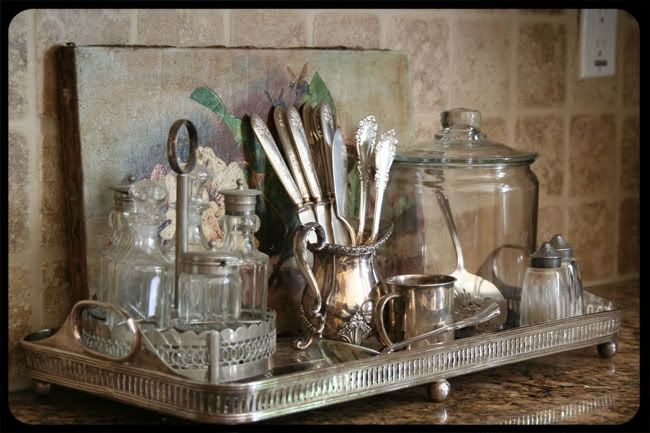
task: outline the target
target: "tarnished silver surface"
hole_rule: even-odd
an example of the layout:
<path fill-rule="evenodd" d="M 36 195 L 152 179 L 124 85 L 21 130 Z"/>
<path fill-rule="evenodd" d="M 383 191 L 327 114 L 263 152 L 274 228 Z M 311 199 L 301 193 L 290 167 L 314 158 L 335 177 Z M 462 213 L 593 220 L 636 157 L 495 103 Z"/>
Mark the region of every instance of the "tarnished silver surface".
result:
<path fill-rule="evenodd" d="M 287 123 L 285 110 L 280 106 L 276 106 L 273 110 L 274 123 L 281 142 L 288 165 L 296 185 L 302 197 L 304 203 L 309 203 L 311 199 L 302 168 L 297 156 L 295 146 L 291 137 Z"/>
<path fill-rule="evenodd" d="M 389 179 L 390 168 L 392 164 L 398 142 L 395 135 L 395 131 L 392 129 L 381 135 L 374 149 L 374 154 L 371 163 L 375 173 L 374 179 L 375 193 L 375 202 L 373 216 L 372 230 L 370 236 L 365 243 L 373 243 L 378 233 L 384 195 Z"/>
<path fill-rule="evenodd" d="M 394 275 L 384 279 L 384 283 L 388 291 L 378 300 L 373 315 L 373 322 L 378 334 L 378 338 L 384 347 L 385 352 L 395 351 L 398 347 L 406 347 L 410 349 L 453 340 L 454 336 L 453 330 L 437 331 L 445 328 L 454 322 L 453 310 L 455 277 L 446 275 L 408 274 Z M 437 332 L 431 336 L 433 329 Z M 385 307 L 390 307 L 387 312 Z M 423 335 L 430 335 L 430 338 Z"/>
<path fill-rule="evenodd" d="M 371 156 L 373 152 L 376 140 L 377 127 L 376 118 L 371 115 L 366 117 L 359 122 L 356 134 L 357 164 L 357 168 L 359 172 L 359 211 L 358 215 L 359 223 L 356 236 L 357 244 L 362 244 L 365 227 L 365 223 L 367 206 L 367 194 L 369 179 L 369 165 Z"/>
<path fill-rule="evenodd" d="M 251 115 L 251 125 L 255 135 L 262 146 L 266 155 L 288 195 L 296 207 L 300 222 L 304 223 L 316 221 L 316 215 L 309 203 L 304 201 L 300 191 L 271 134 L 263 120 L 258 115 Z"/>
<path fill-rule="evenodd" d="M 143 336 L 153 347 L 156 354 L 180 374 L 198 380 L 215 380 L 220 383 L 239 380 L 263 374 L 273 368 L 273 356 L 276 350 L 275 312 L 269 311 L 266 320 L 258 320 L 240 324 L 236 329 L 227 328 L 219 331 L 205 331 L 197 334 L 191 331 L 180 332 L 174 329 L 161 330 L 151 329 L 143 332 Z M 218 358 L 219 371 L 215 376 L 213 364 L 215 358 Z M 218 339 L 217 350 L 211 350 L 215 343 L 210 343 L 215 337 Z"/>
<path fill-rule="evenodd" d="M 189 200 L 191 193 L 190 180 L 190 174 L 196 163 L 196 153 L 198 145 L 198 137 L 196 128 L 191 121 L 184 119 L 180 119 L 173 123 L 168 133 L 167 152 L 168 161 L 171 167 L 176 173 L 177 184 L 176 197 L 176 211 L 175 254 L 177 258 L 182 257 L 187 250 L 188 243 L 187 234 L 189 207 Z M 189 140 L 189 152 L 187 160 L 183 167 L 180 163 L 178 144 L 178 132 L 183 125 L 187 131 Z M 179 280 L 181 273 L 181 260 L 175 260 L 175 268 L 174 281 L 172 295 L 172 311 L 176 311 L 179 304 Z"/>
<path fill-rule="evenodd" d="M 506 364 L 614 341 L 619 331 L 621 320 L 621 308 L 606 300 L 585 291 L 586 315 L 461 339 L 427 348 L 369 357 L 334 365 L 326 365 L 316 360 L 304 359 L 307 369 L 295 367 L 301 353 L 291 349 L 292 340 L 278 340 L 275 374 L 238 383 L 214 384 L 192 380 L 182 376 L 169 367 L 145 343 L 129 363 L 101 360 L 87 354 L 73 338 L 69 319 L 57 333 L 41 331 L 27 336 L 20 343 L 26 353 L 28 372 L 37 381 L 65 386 L 165 414 L 198 421 L 233 424 L 261 420 L 330 405 L 418 385 L 441 381 L 457 376 Z"/>
<path fill-rule="evenodd" d="M 382 246 L 392 233 L 392 224 L 384 221 L 381 232 L 381 237 L 373 244 L 357 246 L 326 244 L 322 226 L 314 223 L 307 224 L 299 228 L 294 239 L 294 254 L 298 267 L 307 281 L 307 286 L 302 297 L 302 307 L 308 323 L 307 330 L 308 338 L 297 346 L 304 349 L 310 345 L 313 337 L 323 337 L 355 344 L 360 344 L 373 333 L 371 322 L 375 305 L 380 296 L 385 293 L 379 276 L 376 270 L 374 255 L 377 249 Z M 314 231 L 318 239 L 317 243 L 309 244 L 307 240 Z M 309 250 L 314 254 L 313 270 L 308 261 Z"/>
<path fill-rule="evenodd" d="M 341 130 L 337 129 L 334 133 L 331 148 L 331 165 L 335 198 L 335 202 L 333 208 L 335 215 L 335 232 L 338 231 L 340 238 L 345 240 L 343 244 L 355 246 L 356 242 L 355 230 L 347 219 L 348 215 L 347 204 L 347 149 L 342 137 Z M 321 112 L 325 114 L 327 105 L 324 105 Z"/>
<path fill-rule="evenodd" d="M 316 215 L 316 221 L 324 227 L 327 242 L 333 242 L 333 237 L 331 222 L 331 215 L 326 205 L 327 204 L 322 194 L 321 183 L 318 178 L 317 166 L 315 164 L 301 117 L 299 113 L 295 107 L 291 106 L 287 110 L 287 118 L 289 127 L 303 171 L 307 185 L 311 195 L 314 211 Z"/>

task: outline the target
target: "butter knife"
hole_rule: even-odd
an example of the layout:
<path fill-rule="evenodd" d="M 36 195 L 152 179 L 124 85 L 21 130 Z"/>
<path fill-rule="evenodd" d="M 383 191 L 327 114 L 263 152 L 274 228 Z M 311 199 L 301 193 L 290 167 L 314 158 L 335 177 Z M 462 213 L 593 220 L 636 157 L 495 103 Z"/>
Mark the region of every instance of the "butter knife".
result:
<path fill-rule="evenodd" d="M 273 111 L 273 115 L 275 124 L 289 167 L 304 203 L 310 203 L 311 199 L 308 187 L 306 183 L 303 171 L 295 150 L 295 146 L 291 137 L 287 123 L 285 110 L 281 106 L 276 106 Z"/>
<path fill-rule="evenodd" d="M 264 150 L 266 155 L 290 198 L 296 207 L 299 219 L 303 224 L 316 221 L 315 214 L 313 210 L 304 201 L 295 182 L 294 181 L 288 168 L 265 122 L 258 115 L 251 115 L 251 122 L 254 133 Z"/>
<path fill-rule="evenodd" d="M 346 218 L 347 214 L 347 149 L 342 137 L 341 130 L 338 128 L 334 134 L 331 149 L 332 172 L 334 184 L 335 205 L 334 207 L 336 219 L 340 222 L 338 226 L 343 225 L 347 233 L 346 239 L 349 245 L 356 245 L 355 230 Z M 334 224 L 335 231 L 338 224 Z"/>
<path fill-rule="evenodd" d="M 303 170 L 304 175 L 312 197 L 316 220 L 323 228 L 325 232 L 326 243 L 333 243 L 333 238 L 331 224 L 331 216 L 326 210 L 317 176 L 310 151 L 306 135 L 300 115 L 295 107 L 292 106 L 288 108 L 287 115 L 289 126 Z"/>

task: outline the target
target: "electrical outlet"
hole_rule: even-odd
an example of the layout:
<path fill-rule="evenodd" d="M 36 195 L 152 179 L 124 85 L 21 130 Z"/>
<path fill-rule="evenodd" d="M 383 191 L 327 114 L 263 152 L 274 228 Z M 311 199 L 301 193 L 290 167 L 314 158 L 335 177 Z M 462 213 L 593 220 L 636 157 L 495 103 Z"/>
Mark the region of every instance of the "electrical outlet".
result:
<path fill-rule="evenodd" d="M 580 45 L 580 78 L 598 77 L 611 75 L 615 75 L 616 45 L 617 10 L 613 9 L 581 9 L 581 16 Z"/>

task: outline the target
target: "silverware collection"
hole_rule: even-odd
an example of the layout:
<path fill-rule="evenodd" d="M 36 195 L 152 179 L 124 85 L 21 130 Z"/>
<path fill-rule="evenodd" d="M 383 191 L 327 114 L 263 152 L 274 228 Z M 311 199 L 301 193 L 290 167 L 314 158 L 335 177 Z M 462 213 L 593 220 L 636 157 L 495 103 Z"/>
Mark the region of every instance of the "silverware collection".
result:
<path fill-rule="evenodd" d="M 359 123 L 356 135 L 356 167 L 359 173 L 359 203 L 356 229 L 350 216 L 347 173 L 348 151 L 340 129 L 336 125 L 331 108 L 326 102 L 313 106 L 304 103 L 300 112 L 292 106 L 285 109 L 277 105 L 273 110 L 273 121 L 283 152 L 279 148 L 274 137 L 265 122 L 257 114 L 250 117 L 253 131 L 296 209 L 301 223 L 317 222 L 324 229 L 326 243 L 351 246 L 372 244 L 376 239 L 379 231 L 382 203 L 398 141 L 394 129 L 386 131 L 377 138 L 378 125 L 374 116 L 366 116 Z M 372 214 L 368 216 L 368 202 L 374 190 L 375 205 Z"/>

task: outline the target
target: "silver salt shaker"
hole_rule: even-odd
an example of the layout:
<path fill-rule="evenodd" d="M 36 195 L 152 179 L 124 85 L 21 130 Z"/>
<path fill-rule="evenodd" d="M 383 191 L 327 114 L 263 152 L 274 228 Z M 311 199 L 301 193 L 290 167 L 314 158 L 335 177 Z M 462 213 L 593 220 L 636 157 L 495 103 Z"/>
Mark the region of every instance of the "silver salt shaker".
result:
<path fill-rule="evenodd" d="M 548 242 L 544 242 L 530 257 L 530 264 L 525 273 L 523 283 L 520 307 L 520 315 L 519 322 L 520 326 L 526 326 L 538 323 L 566 318 L 570 316 L 570 297 L 568 285 L 564 272 L 561 268 L 561 255 Z"/>
<path fill-rule="evenodd" d="M 579 264 L 574 257 L 572 247 L 561 234 L 555 234 L 549 242 L 561 256 L 561 266 L 568 284 L 571 298 L 571 315 L 575 316 L 584 314 L 583 291 L 580 268 Z"/>

